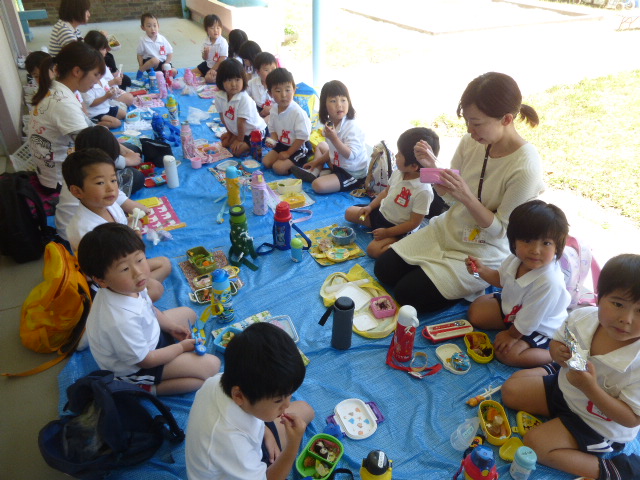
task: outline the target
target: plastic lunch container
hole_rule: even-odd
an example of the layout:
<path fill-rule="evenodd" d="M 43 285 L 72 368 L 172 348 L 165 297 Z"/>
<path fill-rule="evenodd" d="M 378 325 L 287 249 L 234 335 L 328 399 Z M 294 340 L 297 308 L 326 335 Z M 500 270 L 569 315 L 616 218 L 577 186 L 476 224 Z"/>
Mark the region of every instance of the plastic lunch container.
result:
<path fill-rule="evenodd" d="M 215 349 L 220 352 L 224 353 L 226 349 L 226 342 L 232 340 L 228 338 L 231 333 L 235 336 L 243 331 L 243 330 L 230 326 L 223 330 L 215 337 L 214 341 Z"/>
<path fill-rule="evenodd" d="M 327 434 L 321 433 L 312 437 L 296 460 L 296 468 L 302 477 L 310 477 L 321 480 L 325 480 L 330 478 L 344 452 L 344 445 L 336 438 Z M 330 461 L 324 456 L 329 455 Z M 317 471 L 320 467 L 321 471 Z"/>
<path fill-rule="evenodd" d="M 215 259 L 213 256 L 205 247 L 199 246 L 186 251 L 189 261 L 197 272 L 202 275 L 214 271 L 217 267 Z M 204 261 L 209 264 L 204 265 Z"/>
<path fill-rule="evenodd" d="M 499 446 L 503 444 L 511 437 L 512 433 L 508 417 L 502 405 L 499 403 L 492 400 L 483 400 L 478 407 L 478 414 L 480 421 L 480 426 L 487 439 L 488 442 L 494 445 Z M 502 417 L 504 435 L 494 435 L 495 431 L 490 434 L 491 425 L 499 416 Z"/>
<path fill-rule="evenodd" d="M 299 340 L 299 336 L 291 319 L 288 315 L 279 315 L 281 316 L 270 317 L 266 321 L 275 325 L 281 328 L 289 334 L 296 344 Z"/>
<path fill-rule="evenodd" d="M 493 360 L 495 351 L 493 346 L 489 338 L 485 333 L 477 331 L 473 331 L 475 332 L 467 333 L 464 337 L 464 341 L 467 348 L 467 352 L 472 359 L 479 363 L 488 363 Z M 490 354 L 481 355 L 472 349 L 472 339 L 474 339 L 482 345 L 484 345 L 486 350 L 490 351 Z"/>

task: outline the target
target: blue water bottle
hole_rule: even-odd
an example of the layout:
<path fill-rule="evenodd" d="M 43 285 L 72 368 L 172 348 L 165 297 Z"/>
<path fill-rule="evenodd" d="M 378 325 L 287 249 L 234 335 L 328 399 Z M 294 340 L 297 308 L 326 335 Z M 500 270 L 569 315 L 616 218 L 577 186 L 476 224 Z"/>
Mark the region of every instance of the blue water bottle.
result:
<path fill-rule="evenodd" d="M 212 275 L 212 287 L 211 314 L 218 317 L 218 320 L 222 323 L 229 323 L 235 318 L 235 312 L 233 307 L 231 286 L 228 272 L 223 269 L 216 269 Z"/>
<path fill-rule="evenodd" d="M 289 204 L 282 200 L 276 207 L 274 218 L 273 235 L 274 246 L 280 250 L 289 250 L 291 247 L 291 221 L 292 217 Z"/>

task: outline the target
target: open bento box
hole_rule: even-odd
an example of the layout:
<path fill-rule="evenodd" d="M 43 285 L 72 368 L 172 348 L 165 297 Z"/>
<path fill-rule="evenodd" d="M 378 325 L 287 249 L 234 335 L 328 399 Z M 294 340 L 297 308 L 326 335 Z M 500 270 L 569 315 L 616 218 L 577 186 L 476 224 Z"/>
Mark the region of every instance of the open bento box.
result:
<path fill-rule="evenodd" d="M 214 271 L 217 267 L 217 265 L 214 256 L 205 247 L 199 246 L 187 250 L 187 256 L 189 261 L 197 272 L 202 275 Z"/>
<path fill-rule="evenodd" d="M 311 438 L 298 457 L 296 461 L 296 468 L 302 477 L 310 477 L 315 479 L 324 480 L 329 479 L 344 453 L 344 446 L 338 439 L 330 435 L 322 433 L 316 435 Z"/>
<path fill-rule="evenodd" d="M 215 337 L 214 341 L 215 349 L 220 352 L 224 353 L 228 344 L 237 334 L 242 332 L 242 330 L 235 327 L 229 326 L 224 329 L 219 335 Z"/>

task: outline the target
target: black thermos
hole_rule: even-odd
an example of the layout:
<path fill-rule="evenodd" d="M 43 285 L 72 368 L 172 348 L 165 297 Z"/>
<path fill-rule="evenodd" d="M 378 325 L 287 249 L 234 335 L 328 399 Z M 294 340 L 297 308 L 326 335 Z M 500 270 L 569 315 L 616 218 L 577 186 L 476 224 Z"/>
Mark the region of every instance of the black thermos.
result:
<path fill-rule="evenodd" d="M 350 348 L 351 344 L 354 310 L 355 305 L 352 299 L 348 297 L 339 297 L 335 302 L 333 312 L 333 320 L 331 346 L 336 349 L 341 350 L 346 350 Z"/>

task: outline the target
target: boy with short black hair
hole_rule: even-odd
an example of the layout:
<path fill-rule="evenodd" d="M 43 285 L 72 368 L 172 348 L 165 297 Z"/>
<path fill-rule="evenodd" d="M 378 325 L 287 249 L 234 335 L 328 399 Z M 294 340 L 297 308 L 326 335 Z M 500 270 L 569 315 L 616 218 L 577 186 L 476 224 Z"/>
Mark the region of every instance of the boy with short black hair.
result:
<path fill-rule="evenodd" d="M 296 85 L 292 75 L 286 68 L 276 68 L 267 75 L 266 79 L 267 89 L 278 106 L 271 109 L 268 126 L 271 138 L 277 142 L 273 149 L 263 158 L 263 163 L 266 168 L 272 168 L 277 175 L 289 175 L 292 166 L 303 167 L 313 153 L 313 147 L 309 141 L 311 130 L 311 124 L 308 115 L 294 100 Z"/>
<path fill-rule="evenodd" d="M 277 61 L 274 55 L 268 52 L 261 52 L 254 58 L 254 68 L 258 75 L 249 80 L 247 88 L 247 93 L 253 98 L 256 103 L 260 116 L 268 120 L 271 108 L 274 101 L 269 92 L 266 81 L 267 76 L 274 70 L 278 68 Z"/>
<path fill-rule="evenodd" d="M 85 235 L 80 243 L 77 256 L 82 271 L 101 287 L 95 297 L 87 320 L 86 333 L 92 354 L 101 369 L 112 371 L 118 379 L 139 385 L 146 390 L 162 395 L 180 394 L 197 390 L 206 379 L 216 374 L 220 367 L 219 358 L 209 354 L 202 356 L 194 354 L 195 342 L 191 337 L 189 322 L 196 322 L 196 313 L 188 307 L 173 308 L 163 312 L 154 307 L 147 292 L 147 283 L 150 278 L 150 269 L 145 256 L 145 244 L 128 226 L 115 223 L 104 223 Z M 180 340 L 175 344 L 174 337 Z"/>
<path fill-rule="evenodd" d="M 173 55 L 173 48 L 170 42 L 164 36 L 159 33 L 160 29 L 157 17 L 151 13 L 148 12 L 141 15 L 141 29 L 146 33 L 140 39 L 137 49 L 137 57 L 139 65 L 137 76 L 137 80 L 141 80 L 145 71 L 148 71 L 151 75 L 155 71 L 163 71 L 172 69 L 171 63 Z"/>
<path fill-rule="evenodd" d="M 206 381 L 196 396 L 189 418 L 186 441 L 186 457 L 187 473 L 190 480 L 219 479 L 237 480 L 282 479 L 288 476 L 295 460 L 307 425 L 316 415 L 310 405 L 302 401 L 291 402 L 291 396 L 301 385 L 305 375 L 305 367 L 296 345 L 285 331 L 269 323 L 258 323 L 250 326 L 233 338 L 226 347 L 224 372 Z"/>
<path fill-rule="evenodd" d="M 552 375 L 543 367 L 515 372 L 502 388 L 503 403 L 508 407 L 553 419 L 530 430 L 524 437 L 525 444 L 534 449 L 540 463 L 572 474 L 599 480 L 637 479 L 640 471 L 640 457 L 636 455 L 619 455 L 602 459 L 602 454 L 622 451 L 626 443 L 635 440 L 640 430 L 640 281 L 640 255 L 624 254 L 610 259 L 602 269 L 598 282 L 598 306 L 575 309 L 556 333 L 550 347 L 551 356 L 559 365 L 560 370 Z M 578 360 L 568 345 L 565 328 L 574 336 L 586 364 L 584 372 L 579 369 Z"/>

